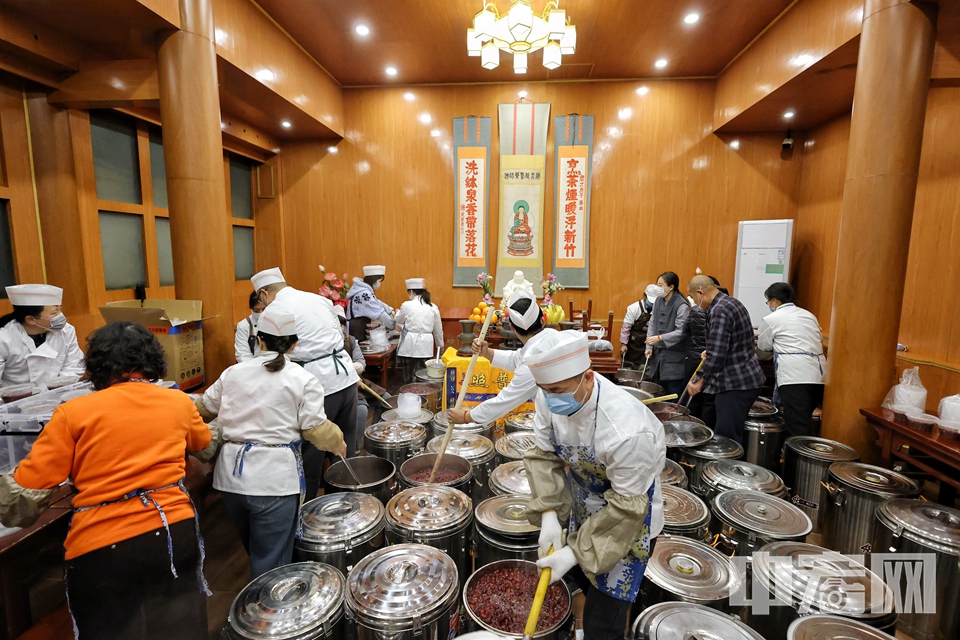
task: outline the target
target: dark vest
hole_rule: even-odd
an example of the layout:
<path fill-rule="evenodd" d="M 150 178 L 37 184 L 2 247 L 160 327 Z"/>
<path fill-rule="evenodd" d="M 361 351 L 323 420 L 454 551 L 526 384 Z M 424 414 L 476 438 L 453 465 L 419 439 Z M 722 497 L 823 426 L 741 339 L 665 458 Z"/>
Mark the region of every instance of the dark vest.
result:
<path fill-rule="evenodd" d="M 646 309 L 643 299 L 639 300 L 641 314 L 633 325 L 629 337 L 627 347 L 627 351 L 624 357 L 624 362 L 629 364 L 632 368 L 639 368 L 645 362 L 645 351 L 646 347 L 645 343 L 648 325 L 651 315 Z"/>
<path fill-rule="evenodd" d="M 653 348 L 654 353 L 651 363 L 654 379 L 665 380 L 677 380 L 685 377 L 685 365 L 687 346 L 687 341 L 685 337 L 676 345 L 669 347 L 662 343 L 656 344 Z M 671 332 L 676 329 L 676 324 L 678 309 L 687 303 L 681 295 L 675 291 L 669 302 L 665 302 L 663 297 L 656 298 L 650 321 L 655 336 Z"/>

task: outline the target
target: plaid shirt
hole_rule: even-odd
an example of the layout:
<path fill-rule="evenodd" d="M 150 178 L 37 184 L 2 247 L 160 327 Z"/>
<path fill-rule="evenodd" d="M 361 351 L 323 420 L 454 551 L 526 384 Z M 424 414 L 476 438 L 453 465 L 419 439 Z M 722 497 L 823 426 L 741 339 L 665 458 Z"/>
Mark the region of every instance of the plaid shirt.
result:
<path fill-rule="evenodd" d="M 704 379 L 704 392 L 717 393 L 733 390 L 745 390 L 760 389 L 766 380 L 756 356 L 754 336 L 751 319 L 747 310 L 741 302 L 721 292 L 716 296 L 707 310 L 706 345 L 707 358 L 701 370 L 701 374 Z"/>

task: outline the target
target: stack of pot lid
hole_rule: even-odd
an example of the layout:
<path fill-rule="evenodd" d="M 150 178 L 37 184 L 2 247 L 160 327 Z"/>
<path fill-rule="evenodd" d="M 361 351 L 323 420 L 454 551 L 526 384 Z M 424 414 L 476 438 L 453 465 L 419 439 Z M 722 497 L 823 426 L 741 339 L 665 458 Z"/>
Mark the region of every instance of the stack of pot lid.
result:
<path fill-rule="evenodd" d="M 458 569 L 452 558 L 444 552 L 433 547 L 417 544 L 401 544 L 387 547 L 368 555 L 355 566 L 348 577 L 345 601 L 346 610 L 366 627 L 388 632 L 400 632 L 429 625 L 446 612 L 449 601 L 456 602 L 459 592 Z"/>
<path fill-rule="evenodd" d="M 894 531 L 895 535 L 907 538 L 925 547 L 956 556 L 960 556 L 960 510 L 914 499 L 897 498 L 886 501 L 877 508 L 876 516 L 879 522 Z"/>
<path fill-rule="evenodd" d="M 714 436 L 714 432 L 700 421 L 694 418 L 686 418 L 678 415 L 676 418 L 663 422 L 666 446 L 683 448 L 696 447 L 703 445 L 711 440 Z"/>
<path fill-rule="evenodd" d="M 860 459 L 859 453 L 853 448 L 838 442 L 823 438 L 808 436 L 794 436 L 789 438 L 784 442 L 787 447 L 801 456 L 823 461 L 855 461 Z"/>
<path fill-rule="evenodd" d="M 442 537 L 462 529 L 472 520 L 473 505 L 469 497 L 463 492 L 453 488 L 441 485 L 428 485 L 414 487 L 401 491 L 389 501 L 386 507 L 386 520 L 388 525 L 394 528 L 413 533 L 420 539 Z"/>
<path fill-rule="evenodd" d="M 839 481 L 856 489 L 887 498 L 893 498 L 918 495 L 920 490 L 916 482 L 901 474 L 884 468 L 856 462 L 835 462 L 829 466 L 830 475 Z"/>
<path fill-rule="evenodd" d="M 671 485 L 676 486 L 682 489 L 687 487 L 688 481 L 686 474 L 681 466 L 676 462 L 668 458 L 665 461 L 664 467 L 660 475 L 661 485 L 664 486 Z"/>
<path fill-rule="evenodd" d="M 703 468 L 702 479 L 704 483 L 721 491 L 736 489 L 746 489 L 776 496 L 786 495 L 787 491 L 782 479 L 776 474 L 761 466 L 738 460 L 723 459 L 709 461 Z"/>
<path fill-rule="evenodd" d="M 852 619 L 828 615 L 813 615 L 800 618 L 791 623 L 786 636 L 787 640 L 896 640 L 894 636 L 889 635 L 875 628 Z"/>
<path fill-rule="evenodd" d="M 482 464 L 492 458 L 495 454 L 494 444 L 484 436 L 468 433 L 454 433 L 450 439 L 446 452 L 456 455 L 468 460 L 474 465 Z M 438 453 L 443 443 L 443 436 L 439 436 L 430 440 L 428 444 L 428 451 L 432 453 Z"/>
<path fill-rule="evenodd" d="M 785 431 L 785 421 L 780 417 L 775 414 L 770 416 L 748 417 L 744 424 L 744 429 L 748 431 L 757 431 L 762 433 L 767 432 L 780 432 Z"/>
<path fill-rule="evenodd" d="M 668 485 L 662 485 L 664 527 L 671 529 L 687 529 L 700 527 L 709 523 L 711 515 L 706 503 L 694 494 L 679 487 Z"/>
<path fill-rule="evenodd" d="M 791 606 L 807 609 L 812 613 L 834 614 L 867 622 L 885 619 L 895 612 L 893 593 L 882 580 L 863 565 L 842 554 L 814 545 L 789 541 L 780 541 L 767 544 L 753 554 L 753 579 L 761 584 L 771 593 L 781 597 L 789 597 Z"/>
<path fill-rule="evenodd" d="M 419 415 L 408 418 L 400 416 L 399 409 L 392 409 L 383 413 L 382 418 L 383 421 L 412 421 L 424 425 L 428 423 L 433 419 L 434 415 L 433 413 L 425 409 L 421 409 Z"/>
<path fill-rule="evenodd" d="M 710 440 L 699 446 L 685 449 L 684 453 L 699 458 L 711 460 L 730 459 L 736 459 L 742 457 L 744 453 L 744 448 L 740 444 L 733 440 L 722 436 L 714 435 Z"/>
<path fill-rule="evenodd" d="M 527 505 L 530 497 L 517 495 L 506 495 L 492 497 L 481 502 L 476 509 L 476 523 L 480 526 L 505 536 L 514 537 L 526 537 L 535 532 L 539 531 L 539 527 L 532 525 L 527 518 Z"/>
<path fill-rule="evenodd" d="M 508 415 L 505 420 L 505 426 L 512 431 L 522 430 L 531 431 L 534 429 L 535 411 L 519 411 Z"/>
<path fill-rule="evenodd" d="M 779 411 L 769 398 L 758 397 L 749 411 L 748 416 L 751 418 L 767 418 L 776 415 Z"/>
<path fill-rule="evenodd" d="M 731 559 L 711 546 L 699 541 L 680 536 L 660 535 L 646 569 L 645 577 L 660 588 L 682 597 L 685 601 L 716 602 L 727 599 L 739 589 L 742 581 L 739 571 Z"/>
<path fill-rule="evenodd" d="M 531 496 L 531 491 L 524 464 L 522 460 L 519 460 L 498 466 L 491 474 L 489 480 L 491 488 L 499 493 L 515 495 L 520 495 Z"/>
<path fill-rule="evenodd" d="M 812 523 L 809 517 L 799 508 L 780 498 L 751 490 L 730 490 L 719 494 L 713 499 L 712 506 L 714 514 L 724 523 L 739 531 L 753 532 L 765 540 L 801 539 L 812 531 Z"/>
<path fill-rule="evenodd" d="M 534 436 L 532 432 L 524 431 L 516 431 L 511 433 L 506 434 L 497 440 L 495 446 L 497 452 L 503 459 L 518 460 L 522 460 L 526 451 L 536 446 Z"/>
<path fill-rule="evenodd" d="M 342 614 L 341 606 L 344 600 L 345 580 L 338 570 L 329 565 L 315 562 L 304 562 L 282 566 L 264 573 L 246 586 L 237 596 L 231 606 L 226 627 L 237 636 L 250 639 L 273 638 L 293 639 L 321 637 L 325 636 Z"/>
<path fill-rule="evenodd" d="M 414 445 L 426 441 L 426 428 L 418 422 L 402 420 L 382 422 L 372 425 L 366 429 L 364 434 L 368 439 L 381 445 L 394 446 Z"/>
<path fill-rule="evenodd" d="M 384 528 L 384 505 L 375 497 L 364 493 L 344 492 L 325 495 L 310 501 L 301 507 L 302 533 L 302 543 L 327 547 L 331 550 L 356 546 L 353 541 L 365 540 L 379 533 Z"/>
<path fill-rule="evenodd" d="M 734 617 L 705 606 L 683 602 L 663 602 L 650 606 L 643 610 L 633 627 L 634 637 L 638 640 L 690 640 L 702 638 L 706 640 L 764 640 L 764 638 Z"/>

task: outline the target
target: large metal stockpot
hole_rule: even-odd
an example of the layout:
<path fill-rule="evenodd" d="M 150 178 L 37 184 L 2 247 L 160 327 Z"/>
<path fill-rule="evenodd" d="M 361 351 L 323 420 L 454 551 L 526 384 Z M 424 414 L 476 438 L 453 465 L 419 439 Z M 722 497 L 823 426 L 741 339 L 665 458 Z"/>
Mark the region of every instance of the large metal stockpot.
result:
<path fill-rule="evenodd" d="M 739 460 L 731 460 L 727 459 L 707 462 L 703 467 L 701 480 L 704 491 L 704 498 L 709 504 L 720 492 L 736 489 L 744 489 L 760 492 L 778 497 L 785 497 L 787 493 L 786 487 L 778 475 L 760 466 Z"/>
<path fill-rule="evenodd" d="M 517 461 L 522 460 L 526 451 L 536 446 L 535 440 L 532 432 L 520 431 L 506 434 L 496 441 L 495 446 L 498 457 L 498 463 L 501 465 Z"/>
<path fill-rule="evenodd" d="M 763 640 L 765 639 L 742 623 L 735 617 L 705 606 L 683 602 L 664 602 L 645 608 L 633 625 L 633 640 Z"/>
<path fill-rule="evenodd" d="M 519 460 L 498 466 L 491 474 L 489 481 L 491 491 L 496 495 L 521 495 L 529 497 L 532 495 L 523 460 Z"/>
<path fill-rule="evenodd" d="M 676 462 L 666 457 L 663 470 L 660 475 L 661 485 L 663 486 L 672 485 L 682 489 L 688 488 L 688 478 L 683 468 Z"/>
<path fill-rule="evenodd" d="M 715 435 L 712 439 L 700 446 L 688 448 L 670 448 L 670 453 L 685 470 L 688 478 L 690 490 L 702 496 L 707 489 L 702 483 L 702 473 L 704 465 L 713 460 L 736 459 L 742 457 L 744 451 L 742 446 L 734 440 L 720 436 Z"/>
<path fill-rule="evenodd" d="M 909 602 L 912 610 L 900 612 L 898 628 L 917 640 L 952 640 L 960 637 L 960 603 L 956 597 L 960 588 L 960 510 L 918 500 L 904 499 L 892 499 L 881 504 L 876 513 L 878 524 L 874 537 L 873 554 L 912 554 L 907 561 L 916 566 L 918 554 L 932 554 L 936 557 L 935 575 L 920 575 L 915 570 L 912 577 L 918 582 L 936 579 L 935 602 L 926 601 L 928 594 L 916 588 L 916 584 L 907 585 L 907 568 L 901 568 L 899 591 L 907 601 L 906 594 L 915 593 L 921 597 Z M 924 562 L 920 571 L 925 574 L 935 568 Z M 887 562 L 896 561 L 895 557 L 884 558 Z M 920 604 L 924 613 L 919 612 Z"/>
<path fill-rule="evenodd" d="M 729 611 L 730 597 L 740 589 L 742 582 L 741 573 L 733 561 L 706 543 L 684 537 L 661 535 L 657 539 L 652 555 L 649 560 L 641 587 L 642 603 L 652 604 L 668 600 L 700 604 L 723 611 Z"/>
<path fill-rule="evenodd" d="M 433 547 L 417 544 L 401 544 L 387 547 L 367 556 L 348 575 L 344 611 L 347 622 L 347 638 L 357 640 L 443 640 L 454 637 L 459 632 L 459 584 L 456 565 L 447 554 Z"/>
<path fill-rule="evenodd" d="M 350 466 L 362 484 L 357 487 L 351 473 L 342 460 L 331 465 L 326 471 L 324 476 L 326 487 L 325 493 L 348 492 L 357 492 L 372 495 L 385 504 L 395 492 L 396 484 L 395 480 L 396 466 L 389 460 L 373 456 L 359 456 L 350 459 Z"/>
<path fill-rule="evenodd" d="M 744 424 L 744 442 L 746 450 L 744 460 L 776 472 L 781 471 L 781 459 L 783 444 L 787 434 L 784 420 L 776 415 L 761 417 L 748 417 Z"/>
<path fill-rule="evenodd" d="M 403 490 L 393 497 L 386 506 L 386 539 L 391 544 L 416 543 L 429 545 L 447 553 L 455 562 L 460 576 L 465 578 L 471 572 L 471 558 L 473 511 L 473 503 L 464 492 L 444 486 L 428 485 Z"/>
<path fill-rule="evenodd" d="M 493 439 L 493 424 L 482 424 L 470 422 L 471 423 L 455 424 L 452 436 L 456 435 L 468 433 L 481 435 L 489 439 Z M 430 426 L 431 430 L 431 438 L 445 435 L 446 430 L 449 424 L 448 412 L 440 411 L 433 416 Z"/>
<path fill-rule="evenodd" d="M 370 455 L 388 459 L 397 467 L 409 458 L 422 452 L 426 441 L 426 430 L 424 426 L 414 421 L 387 421 L 372 425 L 364 431 L 364 450 Z"/>
<path fill-rule="evenodd" d="M 294 541 L 294 556 L 296 560 L 307 560 L 326 563 L 335 567 L 345 575 L 362 558 L 384 545 L 384 506 L 376 497 L 366 494 L 349 492 L 328 494 L 307 502 L 301 509 L 302 538 Z"/>
<path fill-rule="evenodd" d="M 813 533 L 820 533 L 823 507 L 828 497 L 827 491 L 824 485 L 829 477 L 828 468 L 833 462 L 844 461 L 858 461 L 860 456 L 854 449 L 841 443 L 823 438 L 808 436 L 795 436 L 785 439 L 782 455 L 783 464 L 781 476 L 791 493 L 791 502 L 803 510 L 810 517 L 813 524 Z"/>
<path fill-rule="evenodd" d="M 229 640 L 260 640 L 264 639 L 287 640 L 340 640 L 344 637 L 343 610 L 345 579 L 337 569 L 325 564 L 314 562 L 303 562 L 278 567 L 263 574 L 244 587 L 232 603 L 222 635 Z"/>
<path fill-rule="evenodd" d="M 656 402 L 647 404 L 647 408 L 651 410 L 662 422 L 673 418 L 680 415 L 685 416 L 690 414 L 689 409 L 683 405 L 672 402 Z"/>
<path fill-rule="evenodd" d="M 663 532 L 669 535 L 682 536 L 701 541 L 706 540 L 708 536 L 711 517 L 710 511 L 705 502 L 693 493 L 675 486 L 661 484 L 662 490 L 664 523 Z"/>
<path fill-rule="evenodd" d="M 687 448 L 700 446 L 710 441 L 715 433 L 699 419 L 687 416 L 676 416 L 675 418 L 662 422 L 668 451 L 672 448 Z"/>
<path fill-rule="evenodd" d="M 877 507 L 886 500 L 900 497 L 911 498 L 919 495 L 919 486 L 912 480 L 903 475 L 880 467 L 854 462 L 836 462 L 829 466 L 829 481 L 825 484 L 830 497 L 826 501 L 823 516 L 821 545 L 848 555 L 870 553 L 875 531 Z"/>
<path fill-rule="evenodd" d="M 504 433 L 507 434 L 519 431 L 533 432 L 534 427 L 535 411 L 518 411 L 508 415 L 505 419 Z"/>
<path fill-rule="evenodd" d="M 443 456 L 441 467 L 451 470 L 461 474 L 457 479 L 443 483 L 430 483 L 413 480 L 412 476 L 418 472 L 427 469 L 432 470 L 436 461 L 437 453 L 427 453 L 415 456 L 403 463 L 400 467 L 398 475 L 398 483 L 401 490 L 419 486 L 447 486 L 462 491 L 472 498 L 474 473 L 472 464 L 463 458 L 449 452 Z"/>
<path fill-rule="evenodd" d="M 883 632 L 868 625 L 849 619 L 837 616 L 825 615 L 813 615 L 803 617 L 793 622 L 787 630 L 787 640 L 896 640 L 895 636 Z"/>
<path fill-rule="evenodd" d="M 425 383 L 427 382 L 418 382 L 405 385 L 399 389 L 399 393 L 412 393 L 421 397 L 427 410 L 433 413 L 441 411 L 442 407 L 441 395 L 442 389 L 441 383 L 437 382 Z"/>
<path fill-rule="evenodd" d="M 751 490 L 731 490 L 718 494 L 711 503 L 712 511 L 720 525 L 719 530 L 718 547 L 730 555 L 749 556 L 759 548 L 773 541 L 786 540 L 802 541 L 810 531 L 812 527 L 809 517 L 799 509 L 783 499 Z"/>
<path fill-rule="evenodd" d="M 455 434 L 450 439 L 446 453 L 457 455 L 467 460 L 472 464 L 474 473 L 474 486 L 472 495 L 475 500 L 481 501 L 493 495 L 489 485 L 490 474 L 496 466 L 496 452 L 493 442 L 488 438 L 475 434 Z M 434 438 L 428 442 L 427 448 L 430 453 L 438 453 L 443 442 L 443 437 Z"/>
<path fill-rule="evenodd" d="M 528 522 L 526 512 L 529 497 L 516 495 L 507 495 L 490 498 L 478 504 L 475 511 L 476 543 L 476 564 L 477 568 L 499 560 L 516 559 L 534 561 L 538 559 L 538 541 L 540 529 Z"/>

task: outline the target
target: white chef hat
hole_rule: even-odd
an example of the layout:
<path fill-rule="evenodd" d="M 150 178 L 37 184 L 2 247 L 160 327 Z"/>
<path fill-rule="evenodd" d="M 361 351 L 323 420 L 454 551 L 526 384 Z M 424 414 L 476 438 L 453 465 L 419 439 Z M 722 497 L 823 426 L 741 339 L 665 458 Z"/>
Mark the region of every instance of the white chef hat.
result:
<path fill-rule="evenodd" d="M 646 287 L 645 292 L 646 297 L 652 302 L 657 298 L 663 296 L 664 292 L 662 288 L 656 284 L 651 284 Z"/>
<path fill-rule="evenodd" d="M 61 304 L 63 291 L 60 287 L 44 284 L 23 284 L 5 287 L 6 293 L 12 305 L 19 306 L 55 306 Z"/>
<path fill-rule="evenodd" d="M 507 305 L 511 324 L 523 330 L 529 329 L 541 315 L 542 311 L 537 303 L 536 298 L 529 292 L 524 289 L 516 289 L 509 298 Z M 523 314 L 513 309 L 513 305 L 517 302 L 524 299 L 530 300 L 530 305 Z"/>
<path fill-rule="evenodd" d="M 339 305 L 334 304 L 334 311 L 337 316 L 341 319 L 346 320 L 346 317 L 344 309 Z"/>
<path fill-rule="evenodd" d="M 553 384 L 577 376 L 590 368 L 587 336 L 581 332 L 569 331 L 549 332 L 533 344 L 524 359 L 534 377 L 537 384 Z"/>
<path fill-rule="evenodd" d="M 385 276 L 385 265 L 368 265 L 363 267 L 363 271 L 364 277 L 371 276 Z"/>
<path fill-rule="evenodd" d="M 289 336 L 296 335 L 296 323 L 295 316 L 291 314 L 272 311 L 268 306 L 261 316 L 257 328 L 258 332 L 276 336 Z"/>
<path fill-rule="evenodd" d="M 286 283 L 284 277 L 279 268 L 275 267 L 261 271 L 254 275 L 251 279 L 254 291 L 258 291 L 263 288 L 271 284 Z"/>
<path fill-rule="evenodd" d="M 411 278 L 405 280 L 405 285 L 408 290 L 420 290 L 425 289 L 425 279 L 421 278 Z"/>

